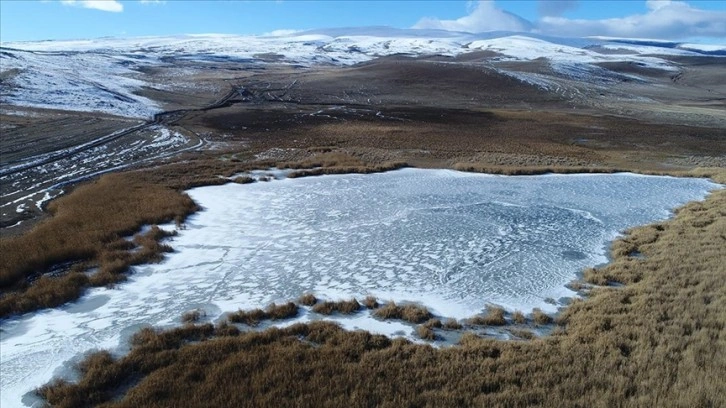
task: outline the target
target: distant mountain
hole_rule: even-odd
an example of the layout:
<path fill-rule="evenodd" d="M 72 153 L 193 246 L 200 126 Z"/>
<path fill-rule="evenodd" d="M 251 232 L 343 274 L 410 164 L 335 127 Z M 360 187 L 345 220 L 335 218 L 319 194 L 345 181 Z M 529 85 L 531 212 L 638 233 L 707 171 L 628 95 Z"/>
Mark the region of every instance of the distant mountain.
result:
<path fill-rule="evenodd" d="M 359 27 L 311 30 L 278 36 L 246 36 L 213 34 L 158 37 L 116 38 L 64 41 L 18 42 L 1 44 L 0 102 L 7 105 L 87 111 L 99 111 L 121 116 L 147 118 L 161 110 L 153 100 L 137 95 L 139 89 L 150 86 L 144 71 L 150 67 L 169 67 L 178 62 L 196 63 L 287 64 L 304 67 L 319 65 L 352 65 L 389 55 L 457 57 L 474 52 L 487 52 L 487 60 L 478 60 L 483 64 L 500 64 L 516 62 L 547 61 L 534 74 L 531 67 L 523 71 L 509 66 L 495 68 L 522 81 L 542 86 L 550 80 L 541 75 L 554 75 L 582 81 L 626 80 L 625 74 L 608 72 L 616 64 L 625 64 L 642 69 L 676 73 L 680 69 L 672 57 L 717 57 L 726 55 L 726 46 L 687 44 L 665 41 L 597 37 L 583 38 L 564 38 L 523 33 L 498 31 L 473 34 L 438 30 L 401 29 L 386 27 Z M 646 81 L 642 77 L 629 73 L 631 79 Z"/>

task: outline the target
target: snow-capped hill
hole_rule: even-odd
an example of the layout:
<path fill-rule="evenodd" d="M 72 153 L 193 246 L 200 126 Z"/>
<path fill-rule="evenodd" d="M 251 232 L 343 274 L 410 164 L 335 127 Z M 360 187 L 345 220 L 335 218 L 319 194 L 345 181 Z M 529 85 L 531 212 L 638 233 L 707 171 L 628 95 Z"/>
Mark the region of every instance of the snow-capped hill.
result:
<path fill-rule="evenodd" d="M 208 63 L 220 62 L 265 64 L 272 63 L 302 66 L 326 65 L 351 65 L 390 55 L 428 56 L 435 55 L 453 57 L 477 51 L 492 51 L 488 63 L 541 60 L 548 61 L 554 71 L 583 81 L 593 72 L 603 78 L 608 75 L 599 64 L 624 62 L 648 69 L 675 71 L 679 69 L 667 56 L 713 56 L 726 54 L 726 47 L 653 41 L 606 38 L 564 38 L 511 32 L 463 33 L 435 30 L 398 29 L 386 27 L 353 28 L 314 30 L 263 36 L 245 36 L 222 34 L 189 35 L 164 37 L 104 38 L 89 40 L 3 43 L 0 51 L 2 104 L 86 111 L 98 111 L 128 117 L 148 118 L 160 109 L 154 102 L 135 93 L 149 83 L 142 71 L 144 67 L 173 66 L 175 60 Z"/>
<path fill-rule="evenodd" d="M 493 51 L 517 60 L 531 60 L 539 58 L 547 58 L 553 60 L 567 60 L 573 62 L 589 62 L 596 58 L 594 53 L 585 49 L 550 42 L 531 37 L 518 35 L 473 41 L 466 46 L 471 50 L 486 50 Z"/>
<path fill-rule="evenodd" d="M 305 35 L 322 35 L 334 38 L 347 36 L 364 37 L 391 38 L 459 38 L 474 35 L 469 33 L 442 30 L 432 29 L 403 29 L 384 26 L 370 26 L 368 27 L 353 27 L 337 28 L 315 29 L 292 33 L 288 36 Z"/>
<path fill-rule="evenodd" d="M 726 44 L 703 44 L 685 43 L 669 41 L 649 39 L 635 39 L 612 37 L 593 36 L 586 38 L 602 42 L 606 48 L 628 50 L 641 54 L 648 53 L 662 55 L 681 55 L 694 56 L 698 55 L 721 56 L 726 56 Z"/>
<path fill-rule="evenodd" d="M 678 48 L 685 50 L 694 51 L 703 54 L 715 56 L 726 56 L 726 45 L 708 44 L 696 44 L 687 43 L 678 45 Z"/>
<path fill-rule="evenodd" d="M 432 38 L 386 38 L 366 36 L 342 36 L 334 39 L 322 47 L 324 51 L 336 54 L 348 53 L 355 54 L 363 54 L 366 58 L 396 54 L 417 55 L 415 56 L 432 55 L 455 56 L 462 52 L 462 48 L 456 44 L 444 39 Z"/>
<path fill-rule="evenodd" d="M 566 65 L 573 65 L 592 64 L 606 62 L 636 62 L 644 67 L 669 71 L 678 70 L 673 64 L 661 58 L 647 56 L 656 53 L 649 47 L 638 49 L 634 45 L 629 48 L 629 54 L 611 54 L 599 53 L 588 48 L 581 48 L 550 42 L 528 36 L 517 35 L 500 38 L 473 41 L 466 47 L 471 50 L 487 50 L 496 52 L 513 60 L 522 60 L 529 61 L 541 58 L 547 59 L 551 63 L 559 66 Z M 679 53 L 694 55 L 685 50 Z M 610 47 L 606 44 L 599 46 L 605 48 Z"/>
<path fill-rule="evenodd" d="M 3 49 L 0 58 L 2 62 L 2 72 L 7 79 L 0 82 L 2 104 L 32 107 L 76 111 L 92 111 L 127 117 L 148 119 L 161 110 L 155 102 L 149 99 L 133 93 L 145 85 L 144 81 L 134 78 L 135 71 L 128 68 L 122 57 L 96 53 L 85 53 L 67 54 L 54 52 L 46 53 Z"/>

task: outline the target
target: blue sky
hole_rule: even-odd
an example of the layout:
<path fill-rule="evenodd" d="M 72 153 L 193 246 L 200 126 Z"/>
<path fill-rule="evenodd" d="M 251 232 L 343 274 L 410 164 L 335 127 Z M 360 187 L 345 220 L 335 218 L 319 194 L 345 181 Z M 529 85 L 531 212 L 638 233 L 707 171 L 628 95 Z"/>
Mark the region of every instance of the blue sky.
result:
<path fill-rule="evenodd" d="M 485 1 L 267 1 L 115 0 L 52 0 L 40 1 L 0 0 L 0 41 L 94 38 L 108 36 L 119 37 L 211 33 L 240 34 L 262 34 L 284 29 L 301 30 L 319 28 L 382 25 L 400 28 L 431 28 L 475 32 L 498 30 L 509 30 L 568 36 L 599 35 L 726 43 L 726 1 L 595 1 L 559 0 L 519 1 L 513 0 Z"/>

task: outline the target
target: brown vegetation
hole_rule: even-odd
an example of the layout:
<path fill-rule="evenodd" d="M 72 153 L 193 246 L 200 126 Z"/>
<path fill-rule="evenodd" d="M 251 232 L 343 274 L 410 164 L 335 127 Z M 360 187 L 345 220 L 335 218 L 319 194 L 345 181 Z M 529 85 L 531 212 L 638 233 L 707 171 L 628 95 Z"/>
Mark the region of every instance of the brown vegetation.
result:
<path fill-rule="evenodd" d="M 309 293 L 303 295 L 298 299 L 298 303 L 305 306 L 311 306 L 315 305 L 318 301 L 318 300 L 313 294 Z"/>
<path fill-rule="evenodd" d="M 431 329 L 438 328 L 442 328 L 443 326 L 442 322 L 438 319 L 436 318 L 432 318 L 421 325 L 423 326 Z"/>
<path fill-rule="evenodd" d="M 379 307 L 380 306 L 376 298 L 372 296 L 367 296 L 363 301 L 363 305 L 368 309 L 375 309 Z"/>
<path fill-rule="evenodd" d="M 419 325 L 415 330 L 420 339 L 432 341 L 437 340 L 438 337 L 435 332 L 432 328 L 426 325 Z"/>
<path fill-rule="evenodd" d="M 532 312 L 532 318 L 533 322 L 537 325 L 545 325 L 550 324 L 553 322 L 553 318 L 537 308 L 535 308 Z"/>
<path fill-rule="evenodd" d="M 312 311 L 320 314 L 329 315 L 335 312 L 346 314 L 352 314 L 360 310 L 361 306 L 359 302 L 355 298 L 350 300 L 341 300 L 336 302 L 330 301 L 326 301 L 316 304 L 312 307 Z"/>
<path fill-rule="evenodd" d="M 240 310 L 236 312 L 228 314 L 227 319 L 228 320 L 233 323 L 241 323 L 250 326 L 256 326 L 261 322 L 265 320 L 281 320 L 296 317 L 299 312 L 299 306 L 292 302 L 288 302 L 280 305 L 273 303 L 264 310 L 260 309 L 255 309 L 246 311 Z"/>
<path fill-rule="evenodd" d="M 465 321 L 469 324 L 479 326 L 501 326 L 506 324 L 505 316 L 505 310 L 500 307 L 488 307 L 486 316 L 475 316 Z"/>
<path fill-rule="evenodd" d="M 0 251 L 4 260 L 0 265 L 0 288 L 3 292 L 0 302 L 0 317 L 60 305 L 79 296 L 88 286 L 104 286 L 123 281 L 129 266 L 160 260 L 162 253 L 171 249 L 158 241 L 168 234 L 156 227 L 144 235 L 136 235 L 131 243 L 123 238 L 138 231 L 142 226 L 184 219 L 190 213 L 196 210 L 196 206 L 188 196 L 168 187 L 149 185 L 130 174 L 112 174 L 76 189 L 73 193 L 50 203 L 47 209 L 53 216 L 22 236 L 0 239 Z M 50 271 L 59 264 L 76 264 L 75 268 Z M 89 276 L 82 271 L 92 267 L 98 268 L 97 272 Z"/>
<path fill-rule="evenodd" d="M 516 329 L 511 329 L 510 332 L 513 335 L 521 339 L 526 340 L 531 340 L 535 338 L 535 334 L 528 330 Z"/>
<path fill-rule="evenodd" d="M 185 323 L 194 323 L 198 322 L 201 318 L 206 316 L 206 314 L 203 310 L 197 309 L 189 311 L 188 311 L 183 314 L 181 318 L 182 322 Z"/>
<path fill-rule="evenodd" d="M 601 173 L 612 173 L 625 171 L 608 167 L 577 167 L 567 166 L 557 167 L 527 166 L 527 167 L 503 165 L 497 166 L 473 163 L 458 163 L 453 167 L 457 170 L 469 172 L 483 173 L 505 175 L 538 175 L 551 173 L 564 174 Z"/>
<path fill-rule="evenodd" d="M 404 320 L 413 323 L 422 323 L 434 316 L 430 313 L 426 308 L 412 304 L 407 304 L 402 306 L 396 305 L 392 300 L 382 307 L 377 309 L 373 313 L 374 316 L 382 319 L 395 319 Z"/>
<path fill-rule="evenodd" d="M 517 310 L 512 314 L 512 318 L 515 324 L 522 324 L 526 323 L 526 318 L 522 312 Z"/>
<path fill-rule="evenodd" d="M 390 163 L 385 163 L 378 165 L 366 165 L 347 167 L 333 167 L 315 168 L 308 170 L 299 170 L 288 174 L 288 178 L 295 178 L 331 174 L 340 174 L 357 173 L 364 174 L 377 173 L 404 168 L 408 166 L 408 164 L 404 162 L 392 162 Z"/>
<path fill-rule="evenodd" d="M 251 177 L 247 176 L 239 176 L 241 177 L 236 177 L 233 179 L 231 180 L 235 183 L 240 184 L 248 184 L 256 182 L 254 181 L 256 180 Z"/>
<path fill-rule="evenodd" d="M 117 360 L 106 354 L 91 357 L 79 367 L 83 375 L 78 383 L 57 382 L 39 390 L 53 406 L 65 407 L 103 404 L 107 407 L 153 406 L 279 406 L 283 405 L 354 406 L 580 406 L 599 407 L 622 406 L 720 406 L 726 403 L 726 393 L 721 382 L 726 356 L 722 333 L 726 324 L 726 294 L 723 290 L 726 230 L 726 191 L 715 192 L 704 202 L 685 205 L 654 241 L 636 228 L 626 238 L 644 257 L 635 266 L 628 255 L 614 255 L 613 262 L 597 271 L 624 278 L 624 286 L 595 288 L 586 299 L 575 301 L 564 310 L 557 322 L 562 326 L 551 336 L 524 341 L 494 341 L 465 332 L 459 346 L 438 349 L 360 332 L 348 332 L 324 322 L 240 334 L 228 326 L 201 325 L 161 332 L 146 328 L 135 337 L 132 352 Z M 386 317 L 403 315 L 400 307 L 390 303 L 380 309 Z M 526 332 L 514 331 L 513 335 L 527 339 Z M 628 279 L 630 273 L 640 279 Z"/>
<path fill-rule="evenodd" d="M 449 318 L 444 321 L 442 327 L 447 330 L 459 330 L 463 327 L 462 326 L 457 320 Z"/>

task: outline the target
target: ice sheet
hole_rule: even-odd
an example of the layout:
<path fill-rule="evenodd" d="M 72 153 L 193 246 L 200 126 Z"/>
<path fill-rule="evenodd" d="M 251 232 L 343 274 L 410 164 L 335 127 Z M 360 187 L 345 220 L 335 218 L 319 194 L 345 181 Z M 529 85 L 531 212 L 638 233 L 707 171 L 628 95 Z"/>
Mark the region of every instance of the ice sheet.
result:
<path fill-rule="evenodd" d="M 184 311 L 202 307 L 213 320 L 225 312 L 294 299 L 307 291 L 327 300 L 372 295 L 384 300 L 420 302 L 439 316 L 459 318 L 474 315 L 491 303 L 527 312 L 535 306 L 552 311 L 555 307 L 544 300 L 573 294 L 563 287 L 585 267 L 606 262 L 606 244 L 627 227 L 667 218 L 674 207 L 703 197 L 718 186 L 706 180 L 642 176 L 629 174 L 597 175 L 494 176 L 442 170 L 408 169 L 369 175 L 337 175 L 207 187 L 190 190 L 189 195 L 205 209 L 192 217 L 171 243 L 176 250 L 161 264 L 136 267 L 136 273 L 115 289 L 95 288 L 74 304 L 5 321 L 0 332 L 0 406 L 19 407 L 24 394 L 49 381 L 54 374 L 69 375 L 68 362 L 96 347 L 126 349 L 125 337 L 144 325 L 176 325 Z M 411 335 L 414 327 L 399 323 L 380 323 L 364 313 L 352 318 L 334 318 L 347 328 L 364 328 L 387 334 Z"/>

